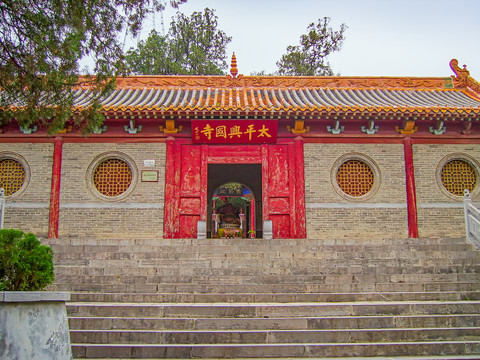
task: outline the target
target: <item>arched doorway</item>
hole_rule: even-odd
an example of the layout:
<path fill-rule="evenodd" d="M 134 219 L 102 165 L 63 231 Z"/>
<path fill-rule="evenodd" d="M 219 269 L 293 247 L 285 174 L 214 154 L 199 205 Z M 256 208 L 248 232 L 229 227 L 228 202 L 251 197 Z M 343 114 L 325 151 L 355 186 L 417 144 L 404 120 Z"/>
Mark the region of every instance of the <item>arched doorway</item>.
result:
<path fill-rule="evenodd" d="M 236 182 L 229 182 L 220 186 L 214 191 L 212 201 L 212 214 L 211 237 L 224 238 L 224 237 L 255 238 L 256 232 L 256 226 L 255 221 L 256 217 L 255 202 L 253 191 L 243 184 Z"/>

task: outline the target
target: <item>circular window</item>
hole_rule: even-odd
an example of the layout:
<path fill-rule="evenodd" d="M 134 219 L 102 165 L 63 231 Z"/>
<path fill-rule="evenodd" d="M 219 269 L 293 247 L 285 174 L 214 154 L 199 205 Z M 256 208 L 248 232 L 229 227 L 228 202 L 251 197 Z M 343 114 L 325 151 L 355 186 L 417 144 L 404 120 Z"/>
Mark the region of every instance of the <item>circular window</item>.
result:
<path fill-rule="evenodd" d="M 372 170 L 365 162 L 358 160 L 347 160 L 339 166 L 336 175 L 337 184 L 344 193 L 350 196 L 359 197 L 365 195 L 370 192 L 374 184 L 374 174 Z"/>
<path fill-rule="evenodd" d="M 133 176 L 132 174 L 132 170 L 127 162 L 118 158 L 109 158 L 100 162 L 93 172 L 93 182 L 97 191 L 103 195 L 110 197 L 115 197 L 121 195 L 126 192 L 131 185 Z"/>
<path fill-rule="evenodd" d="M 457 196 L 463 196 L 464 192 L 464 189 L 468 189 L 471 193 L 475 189 L 477 181 L 477 177 L 475 169 L 470 163 L 462 159 L 453 159 L 444 164 L 441 170 L 441 181 L 444 188 L 450 193 Z"/>
<path fill-rule="evenodd" d="M 379 188 L 381 183 L 381 174 L 379 168 L 373 160 L 367 156 L 362 154 L 353 153 L 346 154 L 336 160 L 331 171 L 331 179 L 333 187 L 340 196 L 351 201 L 364 201 L 368 200 L 375 195 Z"/>
<path fill-rule="evenodd" d="M 5 197 L 13 194 L 20 190 L 24 184 L 26 179 L 26 173 L 24 168 L 22 164 L 18 161 L 14 159 L 8 158 L 0 159 L 0 188 L 3 188 L 5 192 Z"/>

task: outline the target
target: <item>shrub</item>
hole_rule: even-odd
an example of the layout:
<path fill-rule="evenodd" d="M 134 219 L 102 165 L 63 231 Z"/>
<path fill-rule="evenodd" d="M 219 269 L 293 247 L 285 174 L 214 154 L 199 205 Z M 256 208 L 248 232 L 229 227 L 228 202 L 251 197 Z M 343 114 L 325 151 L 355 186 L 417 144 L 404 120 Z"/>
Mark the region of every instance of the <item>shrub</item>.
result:
<path fill-rule="evenodd" d="M 42 290 L 54 281 L 53 250 L 48 246 L 42 245 L 35 235 L 30 233 L 26 234 L 20 230 L 10 229 L 4 229 L 0 231 L 0 291 L 35 291 Z"/>

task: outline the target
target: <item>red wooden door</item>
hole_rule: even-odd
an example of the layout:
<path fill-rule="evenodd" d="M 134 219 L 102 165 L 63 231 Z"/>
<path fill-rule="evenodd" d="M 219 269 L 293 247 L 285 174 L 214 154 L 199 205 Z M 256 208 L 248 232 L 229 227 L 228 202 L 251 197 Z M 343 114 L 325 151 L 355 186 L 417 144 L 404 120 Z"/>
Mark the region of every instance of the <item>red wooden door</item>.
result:
<path fill-rule="evenodd" d="M 185 144 L 170 138 L 167 142 L 167 156 L 165 198 L 164 237 L 169 238 L 194 238 L 197 234 L 197 222 L 202 219 L 202 214 L 203 210 L 202 201 L 204 189 L 202 187 L 202 146 Z"/>
<path fill-rule="evenodd" d="M 284 144 L 266 145 L 231 146 L 193 145 L 187 141 L 170 138 L 167 141 L 167 152 L 165 198 L 164 237 L 169 238 L 194 238 L 197 234 L 197 221 L 207 219 L 207 175 L 208 163 L 262 163 L 263 220 L 272 219 L 274 238 L 302 238 L 306 236 L 305 227 L 304 177 L 303 168 L 303 141 L 287 139 Z"/>
<path fill-rule="evenodd" d="M 301 238 L 306 237 L 305 226 L 304 174 L 303 165 L 303 142 L 300 140 L 288 140 L 285 144 L 281 144 L 264 146 L 264 151 L 263 171 L 264 177 L 263 181 L 264 191 L 264 219 L 272 220 L 274 238 Z"/>

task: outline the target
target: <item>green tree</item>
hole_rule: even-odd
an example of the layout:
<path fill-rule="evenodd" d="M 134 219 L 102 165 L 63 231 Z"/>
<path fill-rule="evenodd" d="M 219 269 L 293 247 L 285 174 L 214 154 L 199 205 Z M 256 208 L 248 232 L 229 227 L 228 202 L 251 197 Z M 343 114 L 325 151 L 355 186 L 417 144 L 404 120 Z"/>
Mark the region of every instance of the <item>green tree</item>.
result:
<path fill-rule="evenodd" d="M 332 76 L 334 74 L 327 59 L 330 54 L 341 49 L 345 38 L 344 33 L 348 27 L 344 24 L 341 24 L 339 30 L 335 30 L 329 27 L 330 20 L 329 16 L 322 19 L 318 19 L 317 24 L 311 23 L 307 28 L 307 33 L 300 36 L 300 45 L 287 47 L 287 53 L 283 55 L 277 63 L 279 75 L 310 76 Z"/>
<path fill-rule="evenodd" d="M 152 30 L 147 39 L 139 42 L 136 49 L 131 49 L 125 54 L 126 65 L 131 72 L 137 74 L 149 75 L 158 74 L 171 74 L 175 71 L 173 63 L 169 56 L 169 44 L 166 37 L 161 35 L 154 30 Z"/>
<path fill-rule="evenodd" d="M 163 37 L 153 30 L 146 41 L 141 41 L 136 49 L 130 49 L 126 55 L 127 65 L 132 72 L 139 74 L 164 74 L 219 75 L 224 73 L 228 66 L 226 59 L 226 48 L 231 39 L 222 31 L 218 29 L 218 18 L 213 10 L 207 8 L 202 12 L 194 12 L 190 17 L 178 12 L 172 22 L 167 36 Z"/>
<path fill-rule="evenodd" d="M 10 229 L 2 229 L 0 232 L 0 291 L 35 291 L 42 290 L 54 281 L 53 250 L 48 246 L 42 245 L 38 239 L 31 233 L 26 234 L 20 230 Z"/>
<path fill-rule="evenodd" d="M 126 29 L 135 35 L 141 27 L 141 22 L 149 12 L 163 9 L 162 0 L 95 0 L 73 1 L 51 0 L 1 0 L 0 5 L 0 84 L 2 90 L 0 94 L 0 126 L 15 118 L 21 126 L 29 127 L 33 122 L 48 125 L 51 131 L 58 130 L 64 127 L 65 122 L 73 117 L 75 124 L 93 128 L 101 122 L 102 118 L 97 111 L 98 105 L 94 101 L 91 107 L 73 115 L 72 102 L 74 89 L 78 85 L 81 59 L 88 57 L 93 63 L 93 77 L 83 78 L 85 84 L 90 85 L 97 95 L 113 86 L 113 77 L 127 73 L 123 60 L 122 46 L 119 41 L 119 34 Z M 175 7 L 188 0 L 171 0 L 171 5 Z"/>

